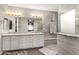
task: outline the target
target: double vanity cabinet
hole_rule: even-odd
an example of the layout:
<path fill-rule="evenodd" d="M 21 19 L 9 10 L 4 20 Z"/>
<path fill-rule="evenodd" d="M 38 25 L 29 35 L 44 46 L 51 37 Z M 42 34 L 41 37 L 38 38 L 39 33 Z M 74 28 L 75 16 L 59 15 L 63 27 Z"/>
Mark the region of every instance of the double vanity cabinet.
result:
<path fill-rule="evenodd" d="M 39 47 L 43 47 L 44 45 L 44 34 L 42 33 L 16 33 L 14 34 L 1 34 L 0 37 L 0 51 L 7 51 L 11 50 L 24 49 L 32 48 Z"/>

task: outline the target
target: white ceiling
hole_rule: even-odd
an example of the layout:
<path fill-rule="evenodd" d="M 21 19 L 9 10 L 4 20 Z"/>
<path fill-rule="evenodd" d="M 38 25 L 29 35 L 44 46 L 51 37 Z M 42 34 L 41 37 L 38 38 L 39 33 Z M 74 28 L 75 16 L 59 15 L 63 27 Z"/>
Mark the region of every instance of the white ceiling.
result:
<path fill-rule="evenodd" d="M 8 4 L 8 6 L 12 6 L 19 7 L 27 8 L 36 9 L 42 10 L 53 11 L 57 11 L 58 10 L 58 6 L 60 5 L 57 4 Z"/>
<path fill-rule="evenodd" d="M 65 12 L 75 7 L 77 4 L 8 4 L 8 6 L 23 7 L 24 8 L 36 9 L 43 10 L 52 11 L 56 11 L 60 10 L 61 12 Z"/>
<path fill-rule="evenodd" d="M 75 9 L 77 5 L 78 4 L 61 4 L 59 8 L 59 12 L 64 13 L 72 9 Z"/>

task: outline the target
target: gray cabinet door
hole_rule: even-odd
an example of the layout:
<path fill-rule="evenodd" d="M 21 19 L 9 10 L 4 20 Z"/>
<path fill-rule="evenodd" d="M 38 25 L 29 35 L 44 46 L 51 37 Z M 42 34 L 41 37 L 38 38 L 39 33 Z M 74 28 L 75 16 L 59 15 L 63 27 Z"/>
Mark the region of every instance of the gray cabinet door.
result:
<path fill-rule="evenodd" d="M 4 37 L 3 40 L 3 51 L 8 50 L 10 50 L 10 44 L 11 46 L 10 39 L 9 37 Z"/>
<path fill-rule="evenodd" d="M 33 38 L 33 47 L 39 47 L 44 46 L 44 36 L 42 35 L 35 35 Z"/>
<path fill-rule="evenodd" d="M 32 42 L 32 36 L 22 36 L 21 38 L 23 39 L 20 39 L 20 47 L 21 49 L 32 48 L 33 46 L 32 47 L 33 43 L 32 45 L 33 40 Z"/>
<path fill-rule="evenodd" d="M 11 50 L 19 49 L 19 36 L 14 36 L 12 37 L 11 38 Z"/>

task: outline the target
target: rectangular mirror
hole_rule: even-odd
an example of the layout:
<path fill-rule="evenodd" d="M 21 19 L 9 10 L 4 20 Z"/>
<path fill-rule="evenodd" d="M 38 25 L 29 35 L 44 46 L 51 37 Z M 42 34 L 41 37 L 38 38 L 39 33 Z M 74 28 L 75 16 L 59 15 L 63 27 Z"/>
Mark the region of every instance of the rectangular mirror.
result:
<path fill-rule="evenodd" d="M 38 18 L 28 17 L 9 17 L 11 16 L 7 17 L 7 16 L 3 18 L 3 32 L 6 33 L 13 33 L 17 32 L 21 33 L 22 31 L 22 33 L 33 32 L 42 32 L 42 18 Z"/>

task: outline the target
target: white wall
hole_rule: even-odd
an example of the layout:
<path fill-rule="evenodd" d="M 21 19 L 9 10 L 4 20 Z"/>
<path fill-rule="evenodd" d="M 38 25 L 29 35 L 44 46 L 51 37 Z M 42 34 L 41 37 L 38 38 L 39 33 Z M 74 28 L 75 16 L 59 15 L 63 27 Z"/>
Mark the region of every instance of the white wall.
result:
<path fill-rule="evenodd" d="M 61 32 L 71 33 L 75 33 L 75 10 L 73 10 L 75 9 L 71 10 L 61 15 Z"/>

